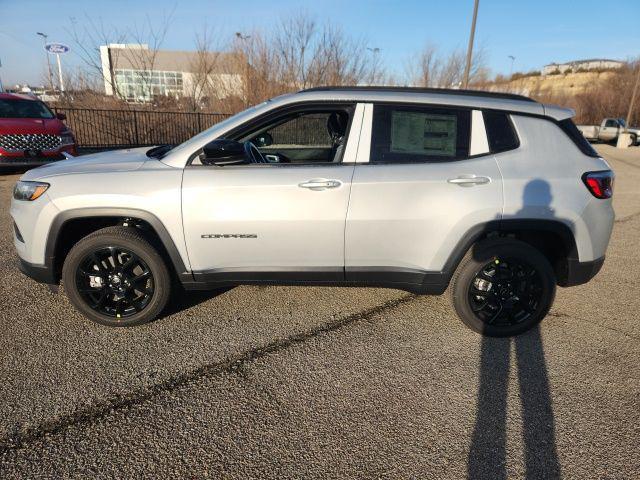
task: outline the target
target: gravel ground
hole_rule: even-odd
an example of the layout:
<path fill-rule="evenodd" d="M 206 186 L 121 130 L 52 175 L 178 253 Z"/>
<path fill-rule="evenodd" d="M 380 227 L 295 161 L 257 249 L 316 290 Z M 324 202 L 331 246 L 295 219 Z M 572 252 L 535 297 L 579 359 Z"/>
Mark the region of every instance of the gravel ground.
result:
<path fill-rule="evenodd" d="M 638 324 L 640 271 L 640 149 L 621 151 L 602 145 L 598 147 L 617 173 L 615 200 L 618 218 L 604 270 L 588 285 L 560 290 L 554 307 L 539 329 L 514 339 L 485 339 L 464 328 L 442 297 L 416 297 L 400 291 L 382 289 L 245 287 L 188 296 L 164 318 L 149 325 L 127 330 L 97 327 L 77 314 L 64 298 L 22 276 L 15 267 L 8 202 L 16 175 L 0 176 L 0 433 L 0 478 L 179 478 L 365 478 L 638 478 L 640 474 L 640 328 Z"/>

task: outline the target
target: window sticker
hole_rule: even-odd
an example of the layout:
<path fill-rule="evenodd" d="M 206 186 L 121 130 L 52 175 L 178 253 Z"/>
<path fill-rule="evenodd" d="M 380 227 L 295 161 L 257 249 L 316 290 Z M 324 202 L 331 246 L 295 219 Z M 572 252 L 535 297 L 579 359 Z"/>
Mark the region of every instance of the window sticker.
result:
<path fill-rule="evenodd" d="M 448 156 L 456 156 L 457 115 L 430 114 L 419 112 L 393 111 L 391 124 L 391 152 L 425 155 Z"/>

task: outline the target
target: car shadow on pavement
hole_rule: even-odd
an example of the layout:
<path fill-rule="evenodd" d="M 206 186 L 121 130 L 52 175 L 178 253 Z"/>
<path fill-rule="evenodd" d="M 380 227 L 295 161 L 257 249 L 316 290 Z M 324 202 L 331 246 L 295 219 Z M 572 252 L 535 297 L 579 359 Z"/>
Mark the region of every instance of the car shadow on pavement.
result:
<path fill-rule="evenodd" d="M 172 297 L 163 312 L 155 321 L 157 321 L 182 311 L 196 306 L 225 293 L 233 289 L 235 287 L 223 287 L 212 290 L 186 290 L 180 289 L 172 294 Z"/>
<path fill-rule="evenodd" d="M 515 358 L 521 410 L 523 455 L 526 479 L 558 479 L 561 475 L 555 440 L 555 426 L 547 368 L 539 325 L 525 333 L 511 338 L 494 338 L 486 336 L 482 337 L 476 419 L 467 463 L 469 479 L 489 479 L 498 480 L 507 479 L 507 416 L 509 377 L 512 345 L 515 352 Z M 550 184 L 543 179 L 531 179 L 523 189 L 523 205 L 513 218 L 537 218 L 558 219 L 552 205 L 553 198 Z"/>
<path fill-rule="evenodd" d="M 525 470 L 525 478 L 544 478 L 551 479 L 560 478 L 560 468 L 555 442 L 555 428 L 548 377 L 541 336 L 538 326 L 527 333 L 513 338 L 497 338 L 483 337 L 481 349 L 481 364 L 476 419 L 468 461 L 468 478 L 473 479 L 504 479 L 508 477 L 506 467 L 507 407 L 509 372 L 511 360 L 511 346 L 514 345 L 521 407 Z"/>

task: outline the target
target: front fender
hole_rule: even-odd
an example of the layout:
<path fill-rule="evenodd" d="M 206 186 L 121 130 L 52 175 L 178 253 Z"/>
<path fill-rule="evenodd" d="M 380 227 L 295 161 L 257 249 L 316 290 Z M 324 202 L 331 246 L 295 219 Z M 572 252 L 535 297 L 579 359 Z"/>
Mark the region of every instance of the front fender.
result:
<path fill-rule="evenodd" d="M 182 278 L 186 276 L 190 277 L 188 260 L 183 257 L 167 228 L 161 220 L 153 214 L 147 211 L 131 208 L 97 207 L 87 207 L 68 210 L 61 212 L 54 218 L 47 236 L 45 252 L 45 266 L 53 268 L 55 261 L 55 256 L 61 232 L 67 222 L 78 219 L 93 218 L 133 218 L 142 220 L 151 226 L 157 234 L 169 256 L 176 273 Z"/>

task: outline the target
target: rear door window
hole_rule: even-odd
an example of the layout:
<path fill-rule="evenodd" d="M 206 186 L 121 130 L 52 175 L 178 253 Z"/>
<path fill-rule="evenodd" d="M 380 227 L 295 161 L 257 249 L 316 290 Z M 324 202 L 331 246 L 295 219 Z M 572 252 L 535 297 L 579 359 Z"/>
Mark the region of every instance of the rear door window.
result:
<path fill-rule="evenodd" d="M 377 163 L 440 162 L 462 159 L 469 157 L 470 137 L 470 110 L 453 108 L 428 107 L 416 106 L 374 105 L 370 162 Z"/>

